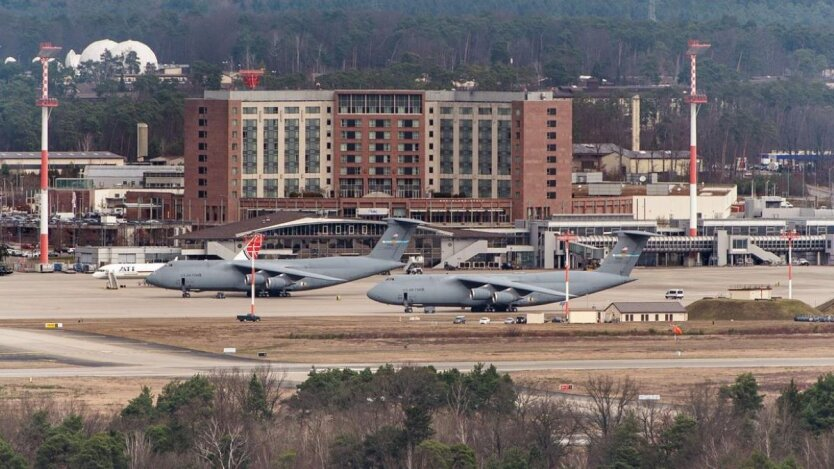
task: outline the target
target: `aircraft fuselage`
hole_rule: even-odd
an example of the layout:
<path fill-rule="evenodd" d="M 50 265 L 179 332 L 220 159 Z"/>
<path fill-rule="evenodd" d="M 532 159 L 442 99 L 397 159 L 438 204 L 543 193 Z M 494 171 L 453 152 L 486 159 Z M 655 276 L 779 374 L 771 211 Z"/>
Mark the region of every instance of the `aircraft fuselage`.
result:
<path fill-rule="evenodd" d="M 534 292 L 524 295 L 520 295 L 507 289 L 498 289 L 484 285 L 485 290 L 478 292 L 458 281 L 455 274 L 437 274 L 435 275 L 403 276 L 386 279 L 368 292 L 368 296 L 375 301 L 388 304 L 443 307 L 486 307 L 495 305 L 495 298 L 485 294 L 499 292 L 504 292 L 505 306 L 526 307 L 565 301 L 565 296 Z M 571 272 L 570 277 L 570 294 L 572 298 L 585 295 L 627 283 L 634 279 L 617 275 L 597 272 Z M 491 277 L 565 292 L 565 279 L 564 272 L 553 272 L 499 275 L 483 275 L 487 278 Z"/>

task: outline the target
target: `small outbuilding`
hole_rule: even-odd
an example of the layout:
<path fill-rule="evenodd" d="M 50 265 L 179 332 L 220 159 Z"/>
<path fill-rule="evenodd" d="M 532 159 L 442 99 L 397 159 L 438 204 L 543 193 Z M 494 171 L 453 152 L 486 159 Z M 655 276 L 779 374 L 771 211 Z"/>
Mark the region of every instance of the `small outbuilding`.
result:
<path fill-rule="evenodd" d="M 664 302 L 613 302 L 605 309 L 605 313 L 622 322 L 682 322 L 688 320 L 688 314 L 685 308 L 678 302 L 662 301 Z"/>
<path fill-rule="evenodd" d="M 772 300 L 772 286 L 768 285 L 741 285 L 728 288 L 730 299 L 739 300 Z"/>
<path fill-rule="evenodd" d="M 568 318 L 568 322 L 572 324 L 594 324 L 600 322 L 600 311 L 594 310 L 583 310 L 579 309 L 575 310 L 571 309 Z"/>

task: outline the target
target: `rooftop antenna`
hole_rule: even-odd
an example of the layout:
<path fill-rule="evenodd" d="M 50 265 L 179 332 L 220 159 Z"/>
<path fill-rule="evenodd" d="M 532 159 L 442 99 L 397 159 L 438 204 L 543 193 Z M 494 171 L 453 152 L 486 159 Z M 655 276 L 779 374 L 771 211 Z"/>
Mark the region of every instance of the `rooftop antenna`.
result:
<path fill-rule="evenodd" d="M 264 69 L 244 69 L 239 72 L 243 80 L 244 84 L 249 90 L 253 90 L 258 86 L 261 79 L 264 74 Z"/>

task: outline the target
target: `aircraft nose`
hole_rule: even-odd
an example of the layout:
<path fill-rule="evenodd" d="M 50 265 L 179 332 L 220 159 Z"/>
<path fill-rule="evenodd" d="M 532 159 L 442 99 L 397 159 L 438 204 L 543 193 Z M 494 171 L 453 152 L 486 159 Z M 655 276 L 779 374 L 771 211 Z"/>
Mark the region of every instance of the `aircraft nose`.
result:
<path fill-rule="evenodd" d="M 146 279 L 146 283 L 155 286 L 160 286 L 162 274 L 161 272 L 166 267 L 162 267 L 151 273 Z"/>
<path fill-rule="evenodd" d="M 367 296 L 371 299 L 378 302 L 385 302 L 383 293 L 384 287 L 381 283 L 372 288 L 367 292 Z"/>

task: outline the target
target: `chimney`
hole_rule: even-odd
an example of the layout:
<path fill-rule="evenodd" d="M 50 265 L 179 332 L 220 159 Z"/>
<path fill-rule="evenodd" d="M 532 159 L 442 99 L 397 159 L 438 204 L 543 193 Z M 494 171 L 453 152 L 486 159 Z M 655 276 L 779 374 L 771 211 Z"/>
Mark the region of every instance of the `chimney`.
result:
<path fill-rule="evenodd" d="M 145 123 L 137 123 L 137 162 L 144 162 L 148 155 L 148 125 Z"/>
<path fill-rule="evenodd" d="M 631 99 L 631 122 L 632 138 L 631 149 L 634 151 L 640 151 L 640 99 L 639 95 L 634 95 Z"/>

